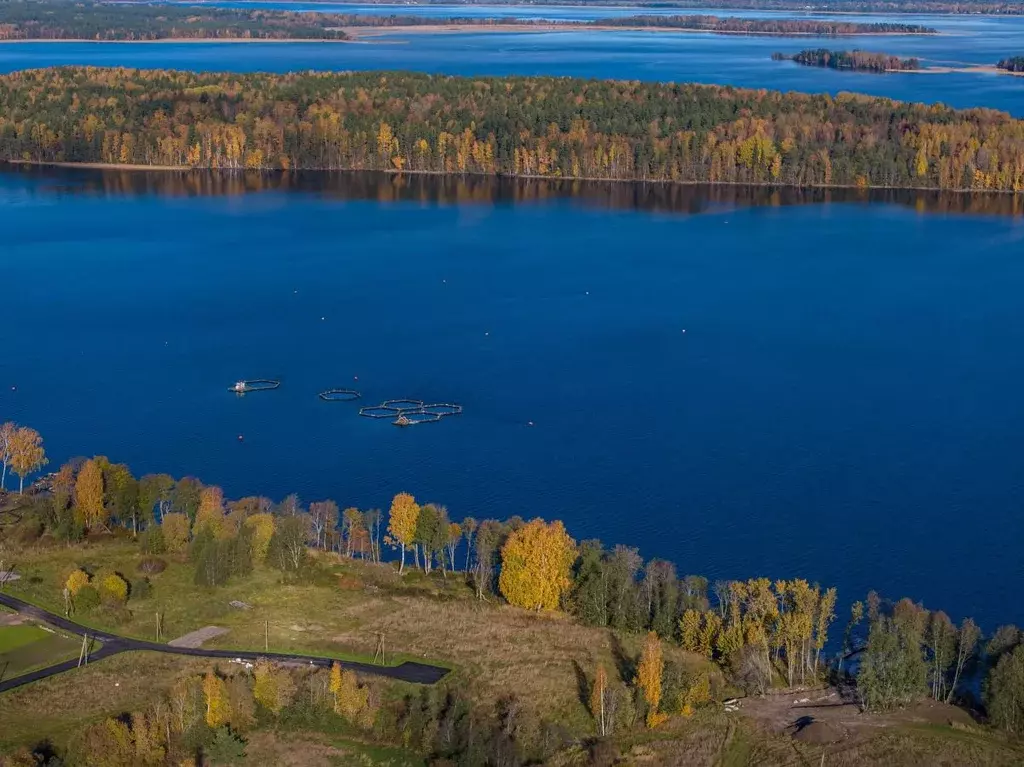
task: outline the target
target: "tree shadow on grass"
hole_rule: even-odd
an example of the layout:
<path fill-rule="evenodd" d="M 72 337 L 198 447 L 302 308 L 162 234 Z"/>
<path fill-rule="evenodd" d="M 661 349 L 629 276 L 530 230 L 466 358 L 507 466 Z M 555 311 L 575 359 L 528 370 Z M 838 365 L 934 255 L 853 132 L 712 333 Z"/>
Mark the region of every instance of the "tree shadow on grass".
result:
<path fill-rule="evenodd" d="M 611 650 L 617 673 L 622 682 L 628 684 L 636 677 L 636 660 L 626 652 L 617 634 L 613 632 L 609 632 Z"/>
<path fill-rule="evenodd" d="M 585 707 L 589 708 L 590 684 L 585 672 L 578 661 L 574 660 L 572 662 L 577 684 L 577 692 L 579 700 Z"/>

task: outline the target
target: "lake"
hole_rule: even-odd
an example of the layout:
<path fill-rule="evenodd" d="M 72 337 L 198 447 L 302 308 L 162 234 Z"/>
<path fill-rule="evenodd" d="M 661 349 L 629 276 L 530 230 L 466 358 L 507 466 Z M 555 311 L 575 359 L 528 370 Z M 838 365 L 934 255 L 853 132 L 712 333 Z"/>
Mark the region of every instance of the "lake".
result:
<path fill-rule="evenodd" d="M 856 48 L 922 58 L 926 66 L 988 65 L 1024 51 L 1024 17 L 842 15 L 843 20 L 872 22 L 889 21 L 922 24 L 939 29 L 942 35 L 836 38 L 715 35 L 647 31 L 461 32 L 453 34 L 397 33 L 353 43 L 169 43 L 151 44 L 74 42 L 0 43 L 0 72 L 56 65 L 128 66 L 216 71 L 260 71 L 400 69 L 459 75 L 548 75 L 727 84 L 743 87 L 834 93 L 852 91 L 910 101 L 941 102 L 957 107 L 991 107 L 1024 117 L 1024 78 L 983 72 L 873 74 L 827 70 L 769 59 L 774 51 L 793 53 L 805 48 Z M 438 16 L 515 16 L 562 20 L 579 20 L 634 14 L 637 9 L 605 8 L 422 6 L 384 6 L 272 3 L 271 7 L 317 9 L 351 13 L 395 13 Z M 792 17 L 797 14 L 723 11 L 719 15 Z M 214 6 L 249 7 L 254 4 L 223 2 Z"/>
<path fill-rule="evenodd" d="M 6 330 L 0 368 L 0 417 L 31 424 L 42 432 L 54 466 L 74 455 L 100 453 L 145 472 L 197 475 L 234 496 L 257 494 L 384 508 L 401 489 L 447 505 L 453 516 L 563 518 L 574 537 L 636 545 L 645 557 L 669 557 L 682 571 L 716 578 L 799 577 L 839 586 L 843 605 L 873 588 L 977 619 L 986 629 L 1024 618 L 1019 551 L 1024 411 L 1019 404 L 1024 372 L 1024 203 L 1013 198 L 747 190 L 726 188 L 546 184 L 362 175 L 235 176 L 8 170 L 0 172 L 0 269 L 5 277 Z M 330 387 L 356 387 L 369 405 L 394 396 L 460 402 L 465 414 L 408 430 L 358 417 L 355 404 L 320 402 L 316 393 Z M 236 379 L 280 378 L 281 389 L 238 397 L 225 391 Z"/>

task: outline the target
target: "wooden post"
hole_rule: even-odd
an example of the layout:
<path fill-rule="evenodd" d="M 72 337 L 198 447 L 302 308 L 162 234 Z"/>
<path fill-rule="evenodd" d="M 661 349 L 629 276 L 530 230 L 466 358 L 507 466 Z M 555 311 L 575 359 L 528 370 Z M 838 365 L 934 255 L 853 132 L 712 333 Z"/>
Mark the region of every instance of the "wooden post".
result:
<path fill-rule="evenodd" d="M 377 644 L 375 649 L 374 662 L 375 664 L 379 655 L 380 658 L 380 665 L 385 665 L 384 652 L 384 633 L 379 631 Z"/>
<path fill-rule="evenodd" d="M 81 667 L 83 663 L 83 658 L 86 666 L 88 662 L 88 650 L 87 645 L 88 639 L 88 635 L 84 633 L 83 638 L 83 643 L 80 652 L 78 667 Z"/>
<path fill-rule="evenodd" d="M 265 623 L 265 652 L 269 652 L 269 622 L 268 619 Z"/>

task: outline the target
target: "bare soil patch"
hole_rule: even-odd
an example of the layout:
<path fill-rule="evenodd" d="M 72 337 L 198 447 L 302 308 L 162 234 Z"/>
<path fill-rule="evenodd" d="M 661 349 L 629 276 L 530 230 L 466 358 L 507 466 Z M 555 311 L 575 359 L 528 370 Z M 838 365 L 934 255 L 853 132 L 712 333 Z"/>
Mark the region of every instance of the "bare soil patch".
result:
<path fill-rule="evenodd" d="M 168 642 L 168 646 L 187 648 L 199 648 L 206 642 L 229 632 L 227 629 L 216 626 L 207 626 L 205 627 L 188 633 Z"/>

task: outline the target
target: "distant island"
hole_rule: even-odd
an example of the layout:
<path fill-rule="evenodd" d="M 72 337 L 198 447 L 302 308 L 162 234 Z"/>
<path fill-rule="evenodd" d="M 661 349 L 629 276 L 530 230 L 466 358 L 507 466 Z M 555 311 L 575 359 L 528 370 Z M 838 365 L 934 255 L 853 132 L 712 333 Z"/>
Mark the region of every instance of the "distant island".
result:
<path fill-rule="evenodd" d="M 715 16 L 698 15 L 676 16 L 641 15 L 595 20 L 586 24 L 590 26 L 625 27 L 642 27 L 701 30 L 739 34 L 839 36 L 850 35 L 915 35 L 938 34 L 936 29 L 914 24 L 886 23 L 861 23 L 838 21 L 826 21 L 810 19 L 760 19 L 733 17 L 720 18 Z"/>
<path fill-rule="evenodd" d="M 569 28 L 606 29 L 643 28 L 728 34 L 801 35 L 829 36 L 846 35 L 912 35 L 937 34 L 935 29 L 913 24 L 840 22 L 819 20 L 722 18 L 708 15 L 670 16 L 639 15 L 615 19 L 554 22 L 545 19 L 460 17 L 442 18 L 404 14 L 387 15 L 296 12 L 273 8 L 250 10 L 199 6 L 114 3 L 73 4 L 56 0 L 25 0 L 0 3 L 0 41 L 27 40 L 86 40 L 140 42 L 174 40 L 346 40 L 354 30 L 393 29 L 401 27 L 450 31 L 451 27 L 494 30 L 521 29 L 545 31 Z"/>
<path fill-rule="evenodd" d="M 879 73 L 898 71 L 913 71 L 921 69 L 918 58 L 900 59 L 899 57 L 883 53 L 860 51 L 834 51 L 826 49 L 804 50 L 796 54 L 772 53 L 772 60 L 791 60 L 801 65 Z"/>
<path fill-rule="evenodd" d="M 1024 56 L 1016 56 L 1001 60 L 996 65 L 999 69 L 1014 73 L 1024 73 Z"/>
<path fill-rule="evenodd" d="M 66 67 L 12 73 L 0 79 L 0 161 L 170 168 L 368 170 L 397 172 L 599 180 L 731 183 L 820 187 L 833 186 L 1008 191 L 1024 191 L 1024 122 L 993 110 L 962 110 L 849 94 L 838 97 L 701 85 L 543 77 L 457 77 L 398 72 L 250 74 Z"/>

